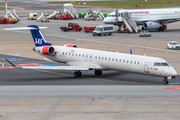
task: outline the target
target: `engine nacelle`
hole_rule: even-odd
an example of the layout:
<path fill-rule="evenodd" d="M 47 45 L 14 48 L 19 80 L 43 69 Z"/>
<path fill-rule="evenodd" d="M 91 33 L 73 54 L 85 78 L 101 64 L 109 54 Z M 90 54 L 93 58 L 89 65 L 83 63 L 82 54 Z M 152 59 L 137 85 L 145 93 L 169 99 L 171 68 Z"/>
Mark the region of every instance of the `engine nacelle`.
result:
<path fill-rule="evenodd" d="M 161 25 L 159 23 L 155 22 L 145 22 L 144 24 L 144 28 L 147 29 L 156 29 L 160 28 Z"/>
<path fill-rule="evenodd" d="M 77 45 L 73 44 L 66 44 L 63 46 L 68 47 L 73 47 L 77 48 Z"/>
<path fill-rule="evenodd" d="M 54 55 L 55 54 L 55 50 L 54 47 L 50 46 L 44 46 L 42 49 L 42 53 L 45 55 Z"/>

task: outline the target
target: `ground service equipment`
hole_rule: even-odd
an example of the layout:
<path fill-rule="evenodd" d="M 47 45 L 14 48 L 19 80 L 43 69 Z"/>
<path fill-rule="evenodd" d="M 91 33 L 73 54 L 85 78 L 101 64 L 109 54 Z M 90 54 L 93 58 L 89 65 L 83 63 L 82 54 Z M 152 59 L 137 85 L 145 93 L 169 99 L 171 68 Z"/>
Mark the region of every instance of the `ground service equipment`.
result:
<path fill-rule="evenodd" d="M 60 27 L 61 30 L 65 32 L 67 31 L 67 32 L 71 30 L 79 31 L 83 30 L 81 29 L 83 28 L 76 23 L 68 23 L 68 27 Z"/>

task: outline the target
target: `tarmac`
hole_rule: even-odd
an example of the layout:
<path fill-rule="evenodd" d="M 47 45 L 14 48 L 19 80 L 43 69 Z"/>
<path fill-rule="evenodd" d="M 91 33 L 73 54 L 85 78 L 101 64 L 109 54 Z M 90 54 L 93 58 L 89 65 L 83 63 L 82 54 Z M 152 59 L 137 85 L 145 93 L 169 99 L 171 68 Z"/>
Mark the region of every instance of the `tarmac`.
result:
<path fill-rule="evenodd" d="M 32 20 L 27 20 L 27 16 L 29 12 L 34 11 L 39 7 L 31 7 L 17 8 L 17 14 L 21 16 L 21 20 L 18 24 L 0 25 L 0 46 L 0 66 L 11 67 L 3 58 L 10 58 L 14 64 L 18 64 L 37 63 L 45 65 L 56 64 L 45 60 L 31 49 L 34 47 L 31 35 L 29 31 L 4 31 L 3 28 L 24 27 L 33 24 L 49 27 L 41 31 L 47 41 L 52 43 L 54 45 L 62 45 L 70 43 L 76 44 L 80 48 L 84 48 L 125 53 L 129 53 L 129 49 L 133 49 L 134 54 L 141 55 L 160 57 L 168 61 L 175 69 L 178 73 L 177 78 L 170 81 L 173 84 L 164 85 L 161 78 L 150 76 L 145 76 L 137 74 L 114 71 L 105 71 L 101 77 L 95 77 L 93 71 L 83 72 L 83 76 L 80 80 L 73 77 L 73 71 L 43 71 L 14 69 L 0 69 L 0 86 L 0 119 L 5 120 L 10 120 L 14 119 L 23 120 L 73 120 L 112 120 L 161 120 L 172 120 L 180 118 L 180 97 L 179 99 L 180 66 L 179 62 L 180 56 L 180 50 L 172 50 L 166 48 L 168 41 L 176 41 L 180 43 L 180 39 L 179 35 L 180 29 L 180 22 L 168 24 L 168 30 L 161 32 L 149 31 L 152 33 L 152 37 L 148 38 L 139 37 L 139 34 L 115 33 L 110 36 L 93 37 L 91 33 L 79 32 L 63 32 L 58 28 L 61 26 L 67 26 L 67 22 L 72 22 L 79 23 L 80 26 L 95 26 L 104 23 L 100 20 L 94 21 L 74 20 L 68 21 L 56 20 L 52 20 L 48 23 L 40 23 Z M 49 6 L 47 11 L 53 12 L 57 7 Z M 37 10 L 39 15 L 40 14 L 47 6 Z M 23 5 L 33 4 L 34 6 L 35 3 L 26 1 Z M 21 5 L 21 3 L 13 4 L 12 7 Z M 76 10 L 85 10 L 85 9 L 80 8 L 77 5 Z M 43 4 L 47 5 L 47 3 L 38 3 L 43 5 Z M 0 11 L 0 15 L 5 14 Z"/>

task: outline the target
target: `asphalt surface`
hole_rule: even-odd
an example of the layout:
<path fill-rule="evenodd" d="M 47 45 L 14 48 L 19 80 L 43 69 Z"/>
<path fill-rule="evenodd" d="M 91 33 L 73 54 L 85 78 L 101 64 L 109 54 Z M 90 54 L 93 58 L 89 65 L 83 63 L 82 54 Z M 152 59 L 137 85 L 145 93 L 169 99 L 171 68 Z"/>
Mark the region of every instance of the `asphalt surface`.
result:
<path fill-rule="evenodd" d="M 67 71 L 45 70 L 26 70 L 18 69 L 12 68 L 14 69 L 0 69 L 0 73 L 1 77 L 0 81 L 0 85 L 5 87 L 1 90 L 8 91 L 13 86 L 18 86 L 18 88 L 25 88 L 22 86 L 30 86 L 30 90 L 34 86 L 43 86 L 48 89 L 50 87 L 47 85 L 54 85 L 52 86 L 60 85 L 60 89 L 62 86 L 61 85 L 69 86 L 73 86 L 75 90 L 81 87 L 82 94 L 78 91 L 79 95 L 76 96 L 81 97 L 93 97 L 97 96 L 112 97 L 117 97 L 118 92 L 122 90 L 126 87 L 132 92 L 127 92 L 118 97 L 147 97 L 148 95 L 151 97 L 177 97 L 176 91 L 170 91 L 170 94 L 160 94 L 165 92 L 169 90 L 163 90 L 167 87 L 172 87 L 171 83 L 174 84 L 179 84 L 180 78 L 178 75 L 176 79 L 169 80 L 169 85 L 162 84 L 163 78 L 155 77 L 123 72 L 117 71 L 103 71 L 103 76 L 95 76 L 93 71 L 82 71 L 82 78 L 74 78 L 73 71 Z M 17 24 L 1 25 L 1 29 L 0 31 L 1 37 L 0 42 L 20 42 L 33 42 L 29 31 L 13 31 L 9 32 L 2 30 L 3 28 L 22 27 L 27 26 L 33 24 L 40 26 L 45 26 L 49 28 L 41 30 L 43 34 L 48 42 L 64 42 L 81 43 L 84 48 L 99 49 L 103 49 L 104 46 L 100 48 L 88 46 L 89 42 L 96 44 L 100 44 L 111 45 L 106 49 L 108 50 L 115 45 L 119 45 L 119 47 L 125 46 L 123 47 L 129 46 L 128 42 L 133 42 L 133 40 L 142 40 L 146 39 L 148 42 L 156 40 L 160 43 L 164 38 L 168 41 L 173 38 L 174 39 L 179 40 L 179 23 L 173 24 L 164 32 L 159 32 L 151 31 L 153 36 L 149 38 L 140 38 L 138 34 L 115 33 L 110 36 L 98 36 L 94 37 L 91 33 L 79 32 L 69 31 L 71 32 L 63 32 L 58 28 L 61 26 L 67 26 L 68 22 L 72 22 L 77 23 L 82 27 L 89 26 L 95 26 L 99 25 L 104 24 L 101 20 L 93 21 L 86 21 L 82 19 L 78 20 L 65 21 L 61 20 L 52 20 L 48 23 L 37 22 L 34 20 L 27 20 L 27 16 L 30 11 L 38 9 L 38 15 L 42 12 L 41 10 L 45 8 L 47 13 L 49 11 L 51 12 L 56 9 L 63 6 L 42 6 L 42 8 L 37 5 L 47 5 L 47 3 L 36 3 L 27 1 L 25 2 L 9 2 L 11 7 L 23 8 L 21 9 L 17 10 L 17 14 L 21 17 L 21 21 Z M 10 52 L 11 56 L 5 55 L 4 56 L 3 51 L 0 55 L 0 59 L 1 65 L 10 66 L 3 58 L 16 58 L 15 61 L 11 61 L 15 64 L 35 63 L 46 64 L 56 64 L 38 59 L 36 59 L 32 56 L 31 60 L 31 56 L 25 57 L 21 57 L 21 55 L 13 56 L 13 53 Z M 166 44 L 163 49 L 158 46 L 149 47 L 140 45 L 140 41 L 138 46 L 136 41 L 130 45 L 130 47 L 147 49 L 157 51 L 166 52 L 179 55 L 180 51 L 178 50 L 174 51 L 166 49 Z M 94 94 L 99 91 L 95 88 L 93 92 L 93 86 L 102 86 L 98 89 L 103 90 L 107 88 L 105 91 L 108 91 L 108 89 L 113 89 L 113 90 L 110 90 L 111 94 L 108 94 L 108 92 L 98 93 L 100 94 Z M 60 97 L 75 97 L 76 95 L 71 89 L 71 93 L 67 95 L 64 94 L 58 95 Z M 88 89 L 83 89 L 87 87 L 91 86 L 91 93 L 83 92 L 83 90 L 88 91 Z M 13 97 L 11 93 L 6 96 L 3 92 L 2 96 L 7 97 Z M 140 90 L 143 94 L 136 93 L 137 88 L 141 88 Z M 78 6 L 77 10 L 82 11 L 85 9 Z M 157 91 L 149 92 L 156 87 Z M 21 97 L 27 97 L 25 92 Z M 52 93 L 47 93 L 47 96 L 51 96 Z M 40 89 L 36 89 L 35 92 L 41 91 Z M 70 87 L 67 87 L 66 91 L 70 90 Z M 114 89 L 113 88 L 114 85 L 118 88 Z M 172 63 L 176 64 L 178 63 L 173 61 Z M 113 95 L 113 91 L 117 91 L 114 94 Z M 57 90 L 58 92 L 58 87 L 55 87 Z M 24 92 L 20 90 L 19 93 Z M 3 11 L 0 14 L 3 15 Z M 147 91 L 147 85 L 149 88 Z M 55 92 L 53 96 L 56 96 Z M 28 97 L 32 97 L 31 95 Z M 117 29 L 117 27 L 114 28 Z"/>

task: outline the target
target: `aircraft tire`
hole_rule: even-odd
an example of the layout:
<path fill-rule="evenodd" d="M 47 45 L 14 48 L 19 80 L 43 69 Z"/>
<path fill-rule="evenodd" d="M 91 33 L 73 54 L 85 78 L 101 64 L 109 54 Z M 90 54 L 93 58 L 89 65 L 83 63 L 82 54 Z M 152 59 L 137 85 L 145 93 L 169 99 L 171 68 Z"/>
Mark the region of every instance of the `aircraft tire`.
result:
<path fill-rule="evenodd" d="M 166 78 L 164 78 L 163 82 L 164 84 L 168 84 L 168 79 Z"/>
<path fill-rule="evenodd" d="M 95 75 L 102 75 L 102 70 L 95 70 L 94 74 L 95 72 Z"/>
<path fill-rule="evenodd" d="M 78 72 L 74 72 L 74 77 L 78 77 Z"/>

